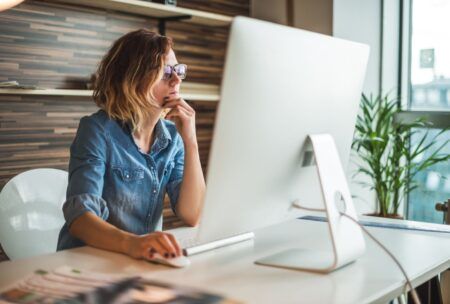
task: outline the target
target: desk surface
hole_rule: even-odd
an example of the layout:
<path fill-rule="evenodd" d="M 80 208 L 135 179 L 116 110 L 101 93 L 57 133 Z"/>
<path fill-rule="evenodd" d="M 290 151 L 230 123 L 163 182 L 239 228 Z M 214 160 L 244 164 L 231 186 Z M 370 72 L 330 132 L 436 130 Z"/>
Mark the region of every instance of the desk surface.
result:
<path fill-rule="evenodd" d="M 254 260 L 287 248 L 297 247 L 323 249 L 331 249 L 326 223 L 301 220 L 294 220 L 282 224 L 257 230 L 255 240 L 190 257 L 192 264 L 186 269 L 174 269 L 142 261 L 134 260 L 124 255 L 103 251 L 88 246 L 37 257 L 0 263 L 0 289 L 29 274 L 36 269 L 51 269 L 64 265 L 97 271 L 111 273 L 139 274 L 146 277 L 182 285 L 195 287 L 249 303 L 298 303 L 299 301 L 307 303 L 359 303 L 376 302 L 384 303 L 397 296 L 403 291 L 404 279 L 400 271 L 394 263 L 385 253 L 366 237 L 367 249 L 365 255 L 353 263 L 328 275 L 281 269 L 255 265 Z M 427 234 L 410 231 L 375 228 L 368 229 L 386 245 L 401 262 L 415 286 L 419 285 L 450 267 L 450 236 L 439 234 Z M 185 232 L 178 230 L 173 230 L 174 235 Z"/>

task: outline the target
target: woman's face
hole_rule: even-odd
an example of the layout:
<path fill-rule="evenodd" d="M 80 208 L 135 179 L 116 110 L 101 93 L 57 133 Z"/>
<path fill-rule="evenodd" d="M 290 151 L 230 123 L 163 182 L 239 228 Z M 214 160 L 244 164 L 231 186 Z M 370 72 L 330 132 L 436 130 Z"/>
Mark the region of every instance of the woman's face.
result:
<path fill-rule="evenodd" d="M 162 106 L 165 102 L 165 98 L 173 99 L 179 97 L 179 92 L 181 81 L 180 77 L 173 71 L 171 77 L 168 79 L 161 79 L 154 85 L 153 90 L 153 94 L 155 98 L 158 105 Z M 173 66 L 177 64 L 178 62 L 176 58 L 175 54 L 172 49 L 171 49 L 165 59 L 165 65 Z"/>

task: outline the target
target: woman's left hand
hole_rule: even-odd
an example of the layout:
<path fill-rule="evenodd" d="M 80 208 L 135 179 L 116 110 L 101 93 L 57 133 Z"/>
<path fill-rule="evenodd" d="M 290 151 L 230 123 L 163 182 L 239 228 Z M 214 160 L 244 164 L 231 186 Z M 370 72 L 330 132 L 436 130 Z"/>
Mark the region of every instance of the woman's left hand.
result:
<path fill-rule="evenodd" d="M 175 98 L 167 98 L 164 103 L 163 108 L 167 108 L 171 109 L 167 114 L 165 118 L 174 122 L 178 131 L 183 139 L 185 145 L 192 144 L 197 144 L 196 136 L 195 119 L 195 111 L 186 101 L 179 97 Z"/>

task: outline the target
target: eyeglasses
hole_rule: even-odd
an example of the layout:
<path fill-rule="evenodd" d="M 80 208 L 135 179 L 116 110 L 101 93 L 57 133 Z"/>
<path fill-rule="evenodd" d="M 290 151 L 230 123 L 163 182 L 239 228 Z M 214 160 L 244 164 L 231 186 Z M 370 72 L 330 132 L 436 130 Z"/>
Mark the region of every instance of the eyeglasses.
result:
<path fill-rule="evenodd" d="M 164 66 L 163 75 L 162 79 L 165 80 L 169 80 L 172 76 L 174 71 L 180 79 L 185 79 L 187 71 L 187 65 L 185 64 L 177 64 L 173 66 L 167 65 Z"/>

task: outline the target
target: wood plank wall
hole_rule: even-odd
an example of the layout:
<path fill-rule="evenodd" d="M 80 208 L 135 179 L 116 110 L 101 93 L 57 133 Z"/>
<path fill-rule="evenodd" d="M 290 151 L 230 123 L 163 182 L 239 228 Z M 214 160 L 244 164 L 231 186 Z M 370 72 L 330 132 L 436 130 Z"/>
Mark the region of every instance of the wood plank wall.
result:
<path fill-rule="evenodd" d="M 140 28 L 157 29 L 157 22 L 151 18 L 117 12 L 59 4 L 47 0 L 35 1 L 30 0 L 12 9 L 0 13 L 0 81 L 16 80 L 23 84 L 35 85 L 46 88 L 85 89 L 90 76 L 94 72 L 99 61 L 114 40 L 127 32 Z M 19 173 L 30 169 L 47 167 L 67 170 L 70 144 L 73 139 L 80 118 L 97 110 L 90 97 L 11 95 L 0 95 L 0 190 L 10 178 Z M 189 73 L 186 81 L 213 84 L 220 84 L 228 33 L 228 28 L 219 28 L 196 25 L 179 22 L 167 23 L 167 35 L 175 40 L 175 51 L 179 61 L 189 65 Z M 207 164 L 217 103 L 194 101 L 190 101 L 197 111 L 197 129 L 202 165 L 205 173 Z M 178 6 L 197 9 L 229 15 L 249 15 L 249 0 L 216 0 L 210 1 L 188 0 L 178 0 Z M 182 224 L 172 213 L 169 207 L 164 209 L 164 228 L 178 227 Z M 6 258 L 0 246 L 0 261 Z"/>

